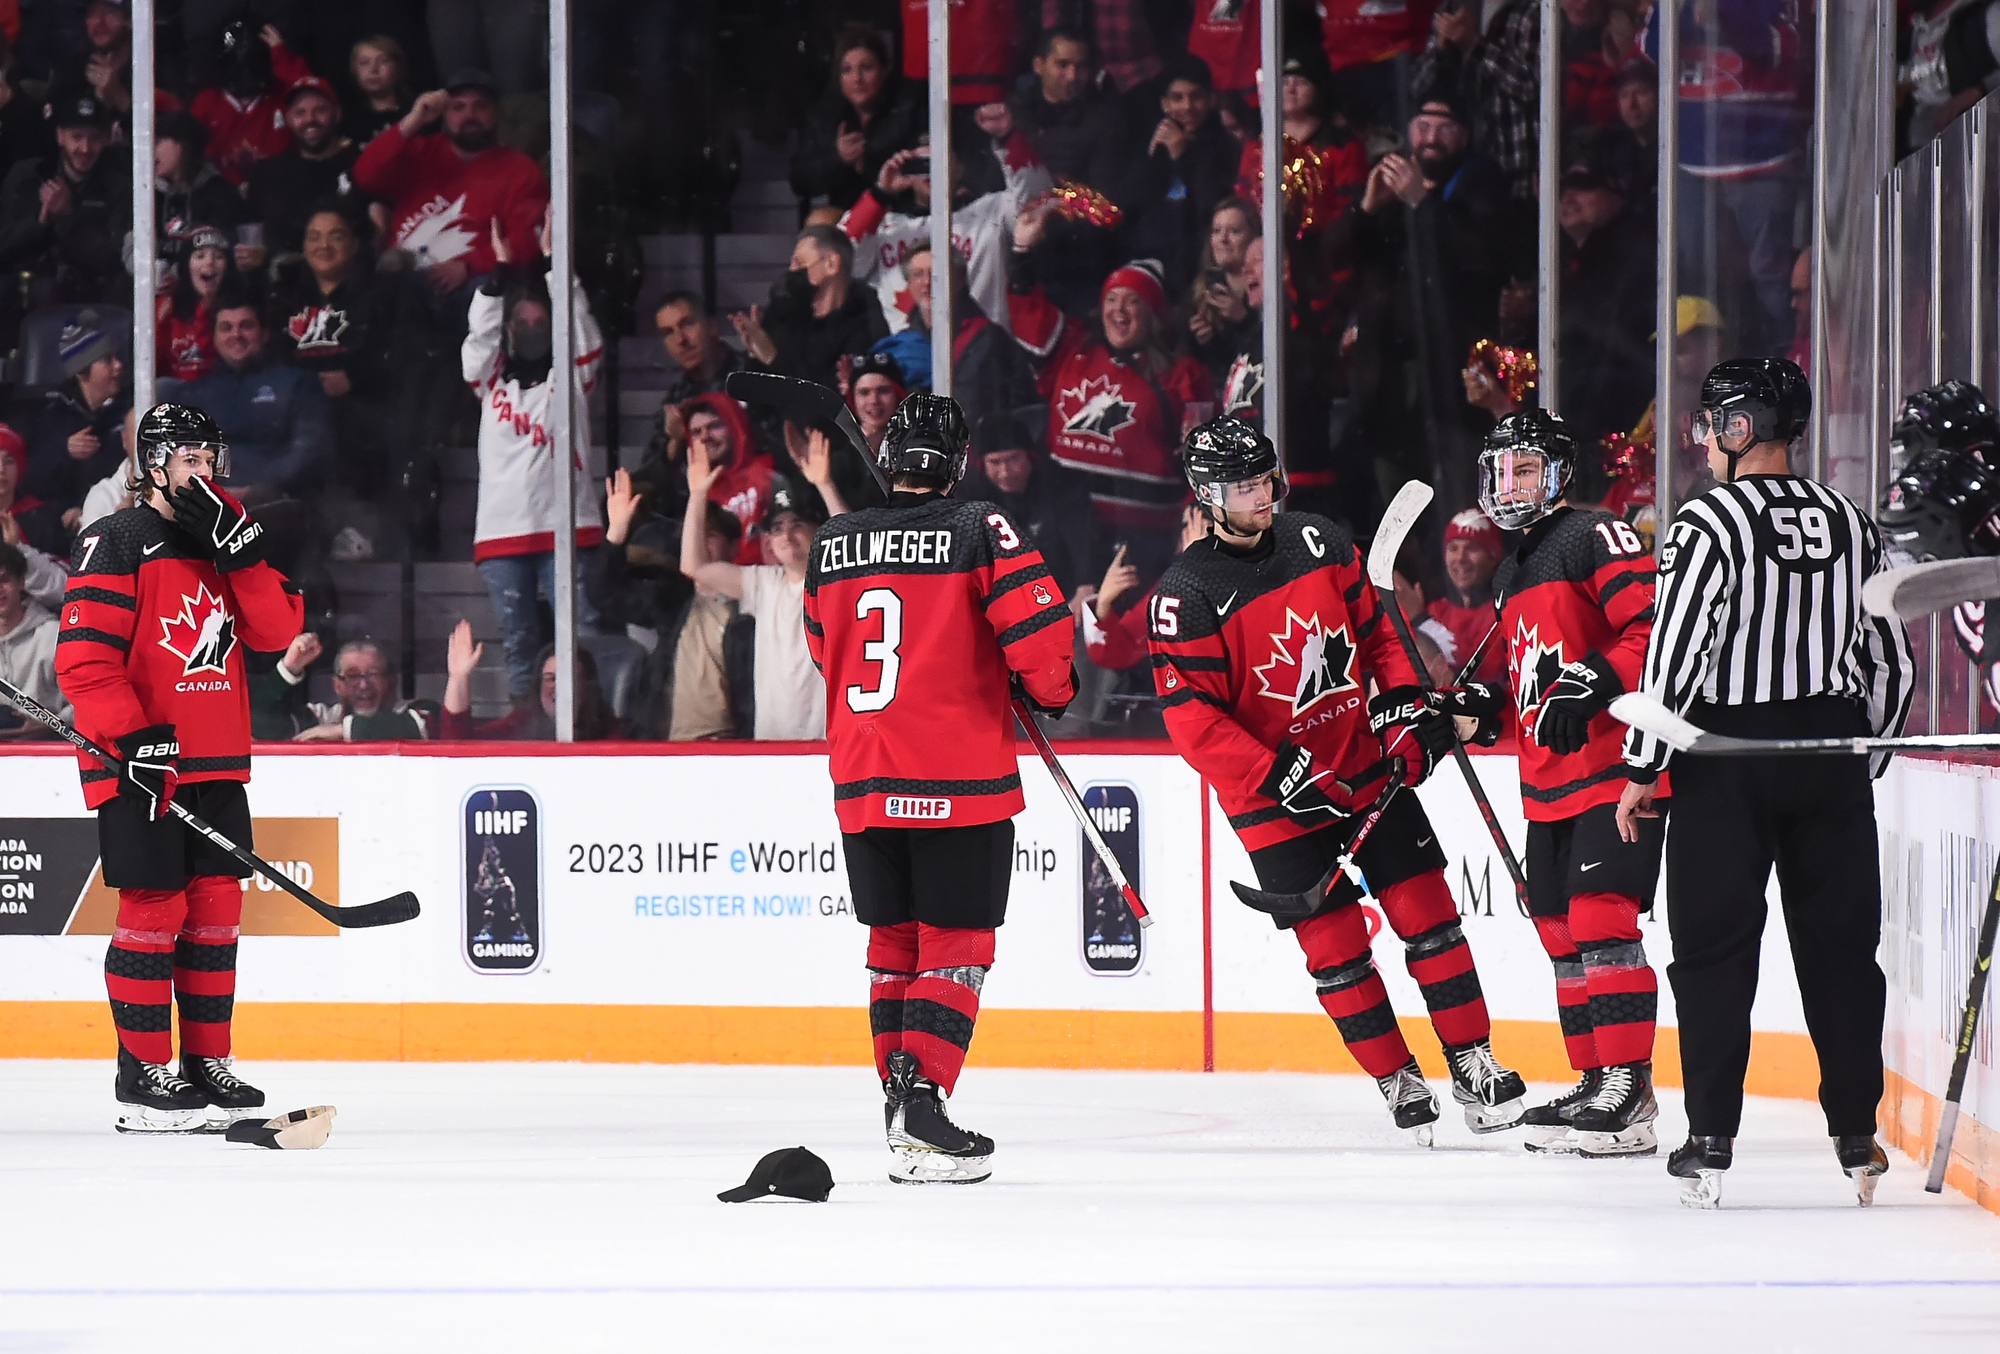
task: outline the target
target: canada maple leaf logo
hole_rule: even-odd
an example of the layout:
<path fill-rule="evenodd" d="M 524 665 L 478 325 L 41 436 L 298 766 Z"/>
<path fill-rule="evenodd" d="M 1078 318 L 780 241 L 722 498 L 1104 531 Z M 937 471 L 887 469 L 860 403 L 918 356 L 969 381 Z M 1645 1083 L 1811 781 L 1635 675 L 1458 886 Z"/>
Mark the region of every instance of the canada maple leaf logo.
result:
<path fill-rule="evenodd" d="M 1113 442 L 1118 430 L 1134 422 L 1135 404 L 1123 397 L 1122 388 L 1109 377 L 1086 379 L 1075 387 L 1060 391 L 1057 398 L 1057 413 L 1063 419 L 1062 434 Z"/>
<path fill-rule="evenodd" d="M 1544 693 L 1558 680 L 1565 665 L 1560 636 L 1553 645 L 1540 642 L 1539 625 L 1529 626 L 1524 617 L 1517 621 L 1516 632 L 1509 642 L 1509 662 L 1515 677 L 1517 708 L 1524 724 L 1539 705 Z"/>
<path fill-rule="evenodd" d="M 1287 607 L 1283 632 L 1269 635 L 1274 647 L 1269 661 L 1252 669 L 1261 684 L 1260 695 L 1288 703 L 1295 717 L 1331 695 L 1360 688 L 1354 672 L 1356 652 L 1344 625 L 1328 632 L 1316 613 L 1304 620 Z"/>
<path fill-rule="evenodd" d="M 205 671 L 227 676 L 227 661 L 235 645 L 234 622 L 221 598 L 208 590 L 204 584 L 198 584 L 197 593 L 191 597 L 183 594 L 181 611 L 173 618 L 161 617 L 163 633 L 159 646 L 183 660 L 185 677 Z"/>
<path fill-rule="evenodd" d="M 343 310 L 324 306 L 311 306 L 289 317 L 287 328 L 297 350 L 303 352 L 337 348 L 349 324 L 348 318 Z"/>
<path fill-rule="evenodd" d="M 440 195 L 405 222 L 396 244 L 426 261 L 419 266 L 428 266 L 462 257 L 470 252 L 476 238 L 464 221 L 466 199 L 464 195 L 448 203 Z"/>

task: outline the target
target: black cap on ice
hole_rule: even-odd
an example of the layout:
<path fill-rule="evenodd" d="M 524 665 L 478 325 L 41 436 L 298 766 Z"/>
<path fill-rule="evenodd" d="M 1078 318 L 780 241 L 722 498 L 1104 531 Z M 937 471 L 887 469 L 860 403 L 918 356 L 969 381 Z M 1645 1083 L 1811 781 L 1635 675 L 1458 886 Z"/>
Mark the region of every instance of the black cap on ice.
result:
<path fill-rule="evenodd" d="M 786 1197 L 812 1202 L 825 1202 L 835 1186 L 830 1169 L 822 1159 L 802 1146 L 773 1151 L 760 1159 L 743 1185 L 718 1193 L 719 1201 L 734 1203 L 769 1197 Z"/>

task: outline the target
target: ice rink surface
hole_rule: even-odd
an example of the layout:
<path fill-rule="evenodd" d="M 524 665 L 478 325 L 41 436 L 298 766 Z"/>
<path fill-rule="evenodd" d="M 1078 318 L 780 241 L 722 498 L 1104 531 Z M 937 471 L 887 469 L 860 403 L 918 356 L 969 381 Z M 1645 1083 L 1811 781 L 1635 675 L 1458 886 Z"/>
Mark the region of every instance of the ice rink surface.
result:
<path fill-rule="evenodd" d="M 904 1188 L 886 1182 L 878 1092 L 867 1069 L 555 1065 L 269 1064 L 242 1067 L 280 1109 L 330 1101 L 341 1110 L 331 1143 L 317 1152 L 270 1152 L 207 1138 L 136 1139 L 112 1133 L 110 1058 L 100 1063 L 0 1062 L 0 1146 L 9 1241 L 0 1289 L 0 1351 L 399 1350 L 1010 1351 L 1461 1350 L 2000 1351 L 2000 1220 L 1956 1194 L 1923 1195 L 1919 1170 L 1897 1153 L 1873 1210 L 1856 1208 L 1812 1104 L 1753 1099 L 1719 1213 L 1684 1211 L 1660 1160 L 1587 1162 L 1529 1157 L 1514 1132 L 1475 1140 L 1449 1103 L 1436 1150 L 1421 1152 L 1394 1132 L 1372 1083 L 1358 1077 L 969 1070 L 953 1114 L 999 1141 L 994 1180 L 978 1186 Z M 838 1182 L 830 1204 L 716 1202 L 766 1150 L 797 1143 L 826 1157 Z M 1673 1095 L 1663 1103 L 1662 1141 L 1685 1130 Z"/>

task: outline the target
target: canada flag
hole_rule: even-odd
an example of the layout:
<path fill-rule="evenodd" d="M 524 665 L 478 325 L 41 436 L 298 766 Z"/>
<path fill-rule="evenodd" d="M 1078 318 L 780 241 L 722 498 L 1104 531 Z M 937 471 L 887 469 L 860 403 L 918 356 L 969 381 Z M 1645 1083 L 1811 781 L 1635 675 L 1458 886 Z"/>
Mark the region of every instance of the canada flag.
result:
<path fill-rule="evenodd" d="M 1260 695 L 1288 703 L 1295 717 L 1330 696 L 1360 688 L 1355 672 L 1356 651 L 1344 625 L 1328 632 L 1316 613 L 1304 620 L 1287 607 L 1283 632 L 1269 635 L 1273 646 L 1269 661 L 1252 669 L 1261 684 Z"/>
<path fill-rule="evenodd" d="M 235 645 L 234 622 L 222 599 L 208 590 L 204 584 L 198 584 L 197 593 L 192 597 L 182 594 L 182 607 L 176 617 L 161 617 L 163 633 L 159 645 L 182 661 L 184 677 L 206 672 L 227 676 L 227 660 Z"/>

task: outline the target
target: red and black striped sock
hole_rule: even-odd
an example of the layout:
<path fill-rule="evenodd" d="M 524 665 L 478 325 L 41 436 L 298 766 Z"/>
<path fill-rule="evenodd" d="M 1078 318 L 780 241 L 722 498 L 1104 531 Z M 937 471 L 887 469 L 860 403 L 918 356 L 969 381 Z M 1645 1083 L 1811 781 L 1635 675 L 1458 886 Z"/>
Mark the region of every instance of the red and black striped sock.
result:
<path fill-rule="evenodd" d="M 950 1096 L 962 1069 L 974 1033 L 983 981 L 994 959 L 996 934 L 993 929 L 936 927 L 919 923 L 917 978 L 909 985 L 904 1001 L 905 1019 L 903 1046 L 916 1057 L 926 1076 Z"/>
<path fill-rule="evenodd" d="M 221 876 L 197 876 L 187 885 L 188 915 L 175 945 L 172 984 L 180 1015 L 182 1051 L 188 1055 L 219 1058 L 229 1056 L 243 890 L 237 878 Z"/>
<path fill-rule="evenodd" d="M 163 1064 L 172 1060 L 171 1009 L 176 940 L 189 906 L 184 891 L 120 889 L 116 924 L 105 962 L 107 993 L 120 1045 L 142 1061 Z"/>
<path fill-rule="evenodd" d="M 1585 974 L 1596 1049 L 1605 1066 L 1650 1060 L 1653 1051 L 1657 1017 L 1657 977 L 1645 953 L 1638 922 L 1639 899 L 1615 894 L 1578 894 L 1571 898 L 1570 914 Z"/>
<path fill-rule="evenodd" d="M 1411 1055 L 1369 951 L 1365 917 L 1357 902 L 1301 922 L 1293 928 L 1315 982 L 1319 1003 L 1336 1025 L 1344 1044 L 1368 1074 L 1378 1077 L 1389 1075 L 1407 1065 Z"/>
<path fill-rule="evenodd" d="M 1567 1054 L 1573 1068 L 1580 1072 L 1603 1066 L 1605 1061 L 1598 1055 L 1593 1034 L 1590 1001 L 1584 965 L 1566 917 L 1535 917 L 1534 922 L 1538 936 L 1550 957 L 1554 971 L 1559 1020 Z"/>
<path fill-rule="evenodd" d="M 1419 986 L 1440 1041 L 1447 1046 L 1465 1045 L 1490 1037 L 1490 1020 L 1470 947 L 1458 922 L 1457 908 L 1441 870 L 1432 870 L 1383 889 L 1378 897 L 1390 926 L 1405 942 L 1406 969 Z"/>
<path fill-rule="evenodd" d="M 916 978 L 918 935 L 918 923 L 909 922 L 891 926 L 871 927 L 867 955 L 870 978 L 869 1012 L 878 1078 L 888 1080 L 887 1057 L 904 1047 L 907 991 Z"/>

